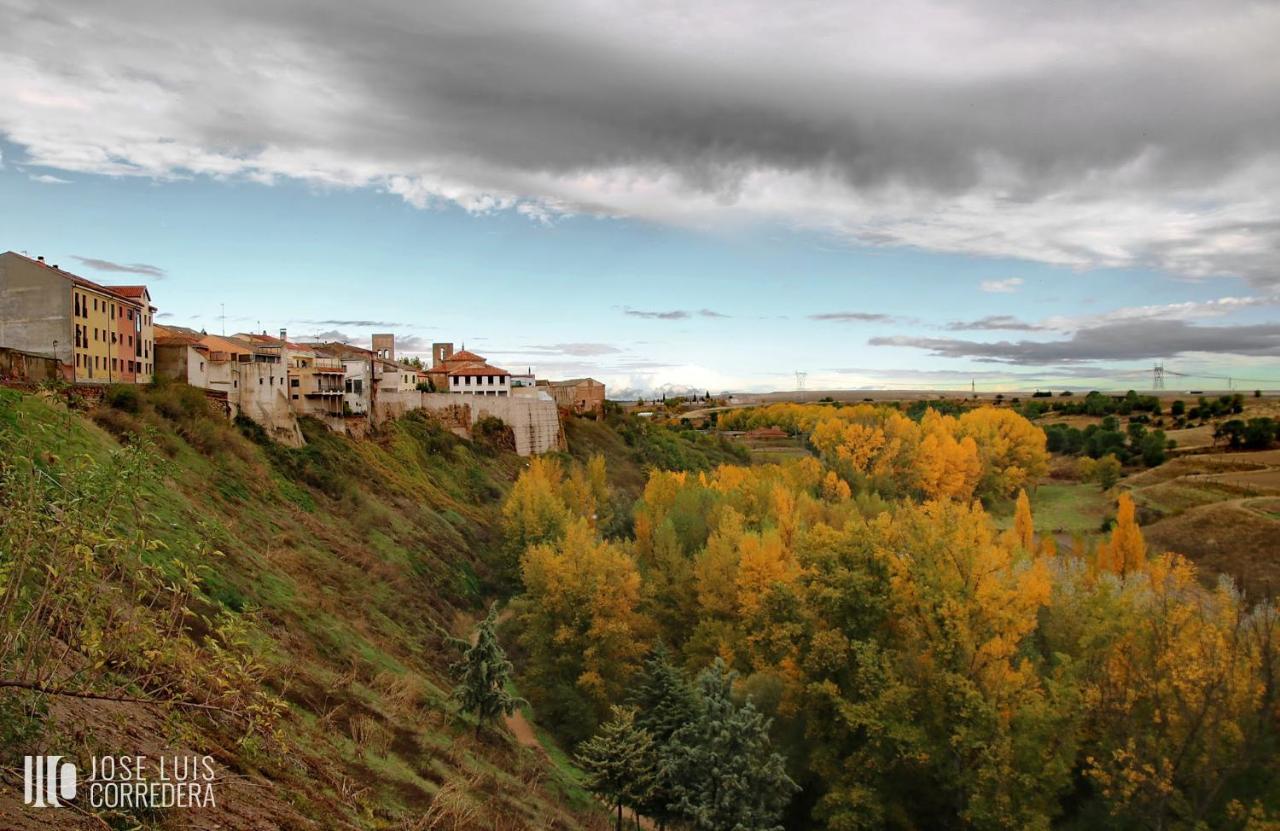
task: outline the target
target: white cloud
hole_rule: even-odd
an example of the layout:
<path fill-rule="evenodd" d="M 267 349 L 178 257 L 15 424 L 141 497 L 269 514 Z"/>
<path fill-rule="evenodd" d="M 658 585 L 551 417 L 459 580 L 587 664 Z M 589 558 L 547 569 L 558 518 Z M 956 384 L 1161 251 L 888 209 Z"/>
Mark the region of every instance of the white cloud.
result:
<path fill-rule="evenodd" d="M 987 280 L 981 282 L 980 287 L 982 291 L 990 293 L 1012 293 L 1018 290 L 1022 286 L 1024 282 L 1022 278 L 1013 277 L 1001 280 Z"/>
<path fill-rule="evenodd" d="M 696 6 L 658 2 L 535 4 L 293 2 L 175 4 L 0 1 L 0 27 L 11 35 L 0 48 L 0 134 L 21 147 L 30 163 L 54 170 L 171 179 L 199 176 L 381 189 L 423 209 L 452 204 L 477 214 L 513 210 L 546 224 L 565 214 L 627 216 L 700 228 L 777 222 L 837 234 L 860 243 L 1035 260 L 1073 267 L 1150 267 L 1194 278 L 1238 273 L 1260 284 L 1280 283 L 1280 128 L 1273 104 L 1280 92 L 1273 45 L 1280 37 L 1280 5 L 1176 1 L 1080 8 L 1072 4 L 1009 5 L 932 0 L 795 7 L 754 0 Z"/>
<path fill-rule="evenodd" d="M 52 175 L 48 174 L 30 174 L 29 177 L 32 181 L 45 184 L 53 184 L 57 185 L 66 184 L 71 184 L 70 180 Z"/>

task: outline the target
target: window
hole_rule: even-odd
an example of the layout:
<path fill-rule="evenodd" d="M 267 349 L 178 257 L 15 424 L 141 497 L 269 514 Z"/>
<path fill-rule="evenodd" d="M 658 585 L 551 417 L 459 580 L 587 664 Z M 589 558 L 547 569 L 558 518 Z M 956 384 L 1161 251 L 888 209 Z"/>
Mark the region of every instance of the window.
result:
<path fill-rule="evenodd" d="M 76 356 L 76 366 L 79 367 L 82 365 L 81 357 L 82 358 L 81 354 L 77 353 Z"/>
<path fill-rule="evenodd" d="M 112 357 L 111 362 L 111 368 L 113 372 L 118 370 L 118 359 Z"/>
<path fill-rule="evenodd" d="M 205 362 L 201 360 L 200 365 L 200 371 L 203 372 L 205 371 Z"/>
<path fill-rule="evenodd" d="M 299 395 L 298 394 L 294 394 L 291 396 L 293 400 L 297 400 L 299 399 Z"/>
<path fill-rule="evenodd" d="M 300 379 L 296 378 L 292 378 L 289 383 L 291 388 L 296 388 L 300 386 Z"/>
<path fill-rule="evenodd" d="M 262 385 L 263 385 L 264 381 L 264 379 L 260 377 L 259 380 L 259 384 Z"/>

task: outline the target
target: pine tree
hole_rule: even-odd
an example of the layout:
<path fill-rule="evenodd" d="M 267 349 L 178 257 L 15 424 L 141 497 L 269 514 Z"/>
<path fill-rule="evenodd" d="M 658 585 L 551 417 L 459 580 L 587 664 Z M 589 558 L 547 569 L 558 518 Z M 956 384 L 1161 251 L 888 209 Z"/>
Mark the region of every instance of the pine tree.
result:
<path fill-rule="evenodd" d="M 513 669 L 496 637 L 497 607 L 496 603 L 491 606 L 487 616 L 477 628 L 473 642 L 451 639 L 454 644 L 464 650 L 461 660 L 452 665 L 451 670 L 458 682 L 453 694 L 464 712 L 472 712 L 477 716 L 476 733 L 477 737 L 483 725 L 503 715 L 509 715 L 526 702 L 507 693 L 506 686 Z"/>
<path fill-rule="evenodd" d="M 697 700 L 693 690 L 678 669 L 672 665 L 665 645 L 659 643 L 647 660 L 629 700 L 637 707 L 636 726 L 652 735 L 654 778 L 650 796 L 639 809 L 640 813 L 653 819 L 659 828 L 665 828 L 669 822 L 680 817 L 680 813 L 669 808 L 674 801 L 674 786 L 670 768 L 662 766 L 662 762 L 668 755 L 672 736 L 679 730 L 692 722 L 697 715 Z"/>
<path fill-rule="evenodd" d="M 636 726 L 634 708 L 614 706 L 611 710 L 611 719 L 601 726 L 596 735 L 582 744 L 578 758 L 586 774 L 585 786 L 616 810 L 617 830 L 621 831 L 623 807 L 629 807 L 639 813 L 652 795 L 656 773 L 655 764 L 657 758 L 650 733 Z"/>
<path fill-rule="evenodd" d="M 780 831 L 779 818 L 797 787 L 786 773 L 783 758 L 772 749 L 768 734 L 770 723 L 749 701 L 739 708 L 731 699 L 731 687 L 736 674 L 728 671 L 720 658 L 698 677 L 699 694 L 698 711 L 695 720 L 675 732 L 664 764 L 673 783 L 674 807 L 687 817 L 696 831 Z"/>
<path fill-rule="evenodd" d="M 697 701 L 694 692 L 677 668 L 671 664 L 669 653 L 664 644 L 659 643 L 645 662 L 643 669 L 630 697 L 630 702 L 637 707 L 636 722 L 637 726 L 649 732 L 657 743 L 666 744 L 675 732 L 693 720 L 696 714 Z"/>

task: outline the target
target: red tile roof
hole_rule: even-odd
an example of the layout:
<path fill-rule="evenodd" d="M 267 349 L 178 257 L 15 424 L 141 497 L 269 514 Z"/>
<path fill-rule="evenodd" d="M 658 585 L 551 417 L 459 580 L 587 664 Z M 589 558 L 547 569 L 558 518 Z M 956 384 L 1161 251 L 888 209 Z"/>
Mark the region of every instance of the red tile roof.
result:
<path fill-rule="evenodd" d="M 485 377 L 492 376 L 510 376 L 509 372 L 500 368 L 484 365 L 485 366 L 461 367 L 448 371 L 448 376 L 481 376 Z"/>
<path fill-rule="evenodd" d="M 472 352 L 466 350 L 462 350 L 451 355 L 444 359 L 444 363 L 461 362 L 465 361 L 470 362 L 485 363 L 486 359 Z"/>
<path fill-rule="evenodd" d="M 144 285 L 123 285 L 119 286 L 111 286 L 105 287 L 113 292 L 129 298 L 141 298 L 145 295 L 149 294 L 147 287 Z"/>

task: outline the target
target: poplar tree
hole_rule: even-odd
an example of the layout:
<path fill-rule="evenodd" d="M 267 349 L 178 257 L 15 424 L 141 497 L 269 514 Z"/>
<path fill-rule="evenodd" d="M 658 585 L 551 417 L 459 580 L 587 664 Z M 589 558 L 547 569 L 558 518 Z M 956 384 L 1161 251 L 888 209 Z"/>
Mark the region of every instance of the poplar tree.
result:
<path fill-rule="evenodd" d="M 612 718 L 601 726 L 596 735 L 583 743 L 578 754 L 578 759 L 586 774 L 585 787 L 616 810 L 616 829 L 621 831 L 623 807 L 628 807 L 639 813 L 651 796 L 656 772 L 656 756 L 651 735 L 636 725 L 634 708 L 615 706 L 611 708 Z"/>
<path fill-rule="evenodd" d="M 451 671 L 458 682 L 452 694 L 464 712 L 474 713 L 477 719 L 476 732 L 477 737 L 485 723 L 494 721 L 501 716 L 510 715 L 525 701 L 508 693 L 506 686 L 514 668 L 497 640 L 497 603 L 491 606 L 485 619 L 478 625 L 473 642 L 452 639 L 454 644 L 464 649 L 462 658 L 451 666 Z"/>
<path fill-rule="evenodd" d="M 770 723 L 749 701 L 740 707 L 731 700 L 731 688 L 737 673 L 728 672 L 722 659 L 718 659 L 698 677 L 699 697 L 696 718 L 673 735 L 667 764 L 673 785 L 674 807 L 687 817 L 696 831 L 781 831 L 780 816 L 798 787 L 786 773 L 783 757 L 773 751 L 768 734 Z"/>

